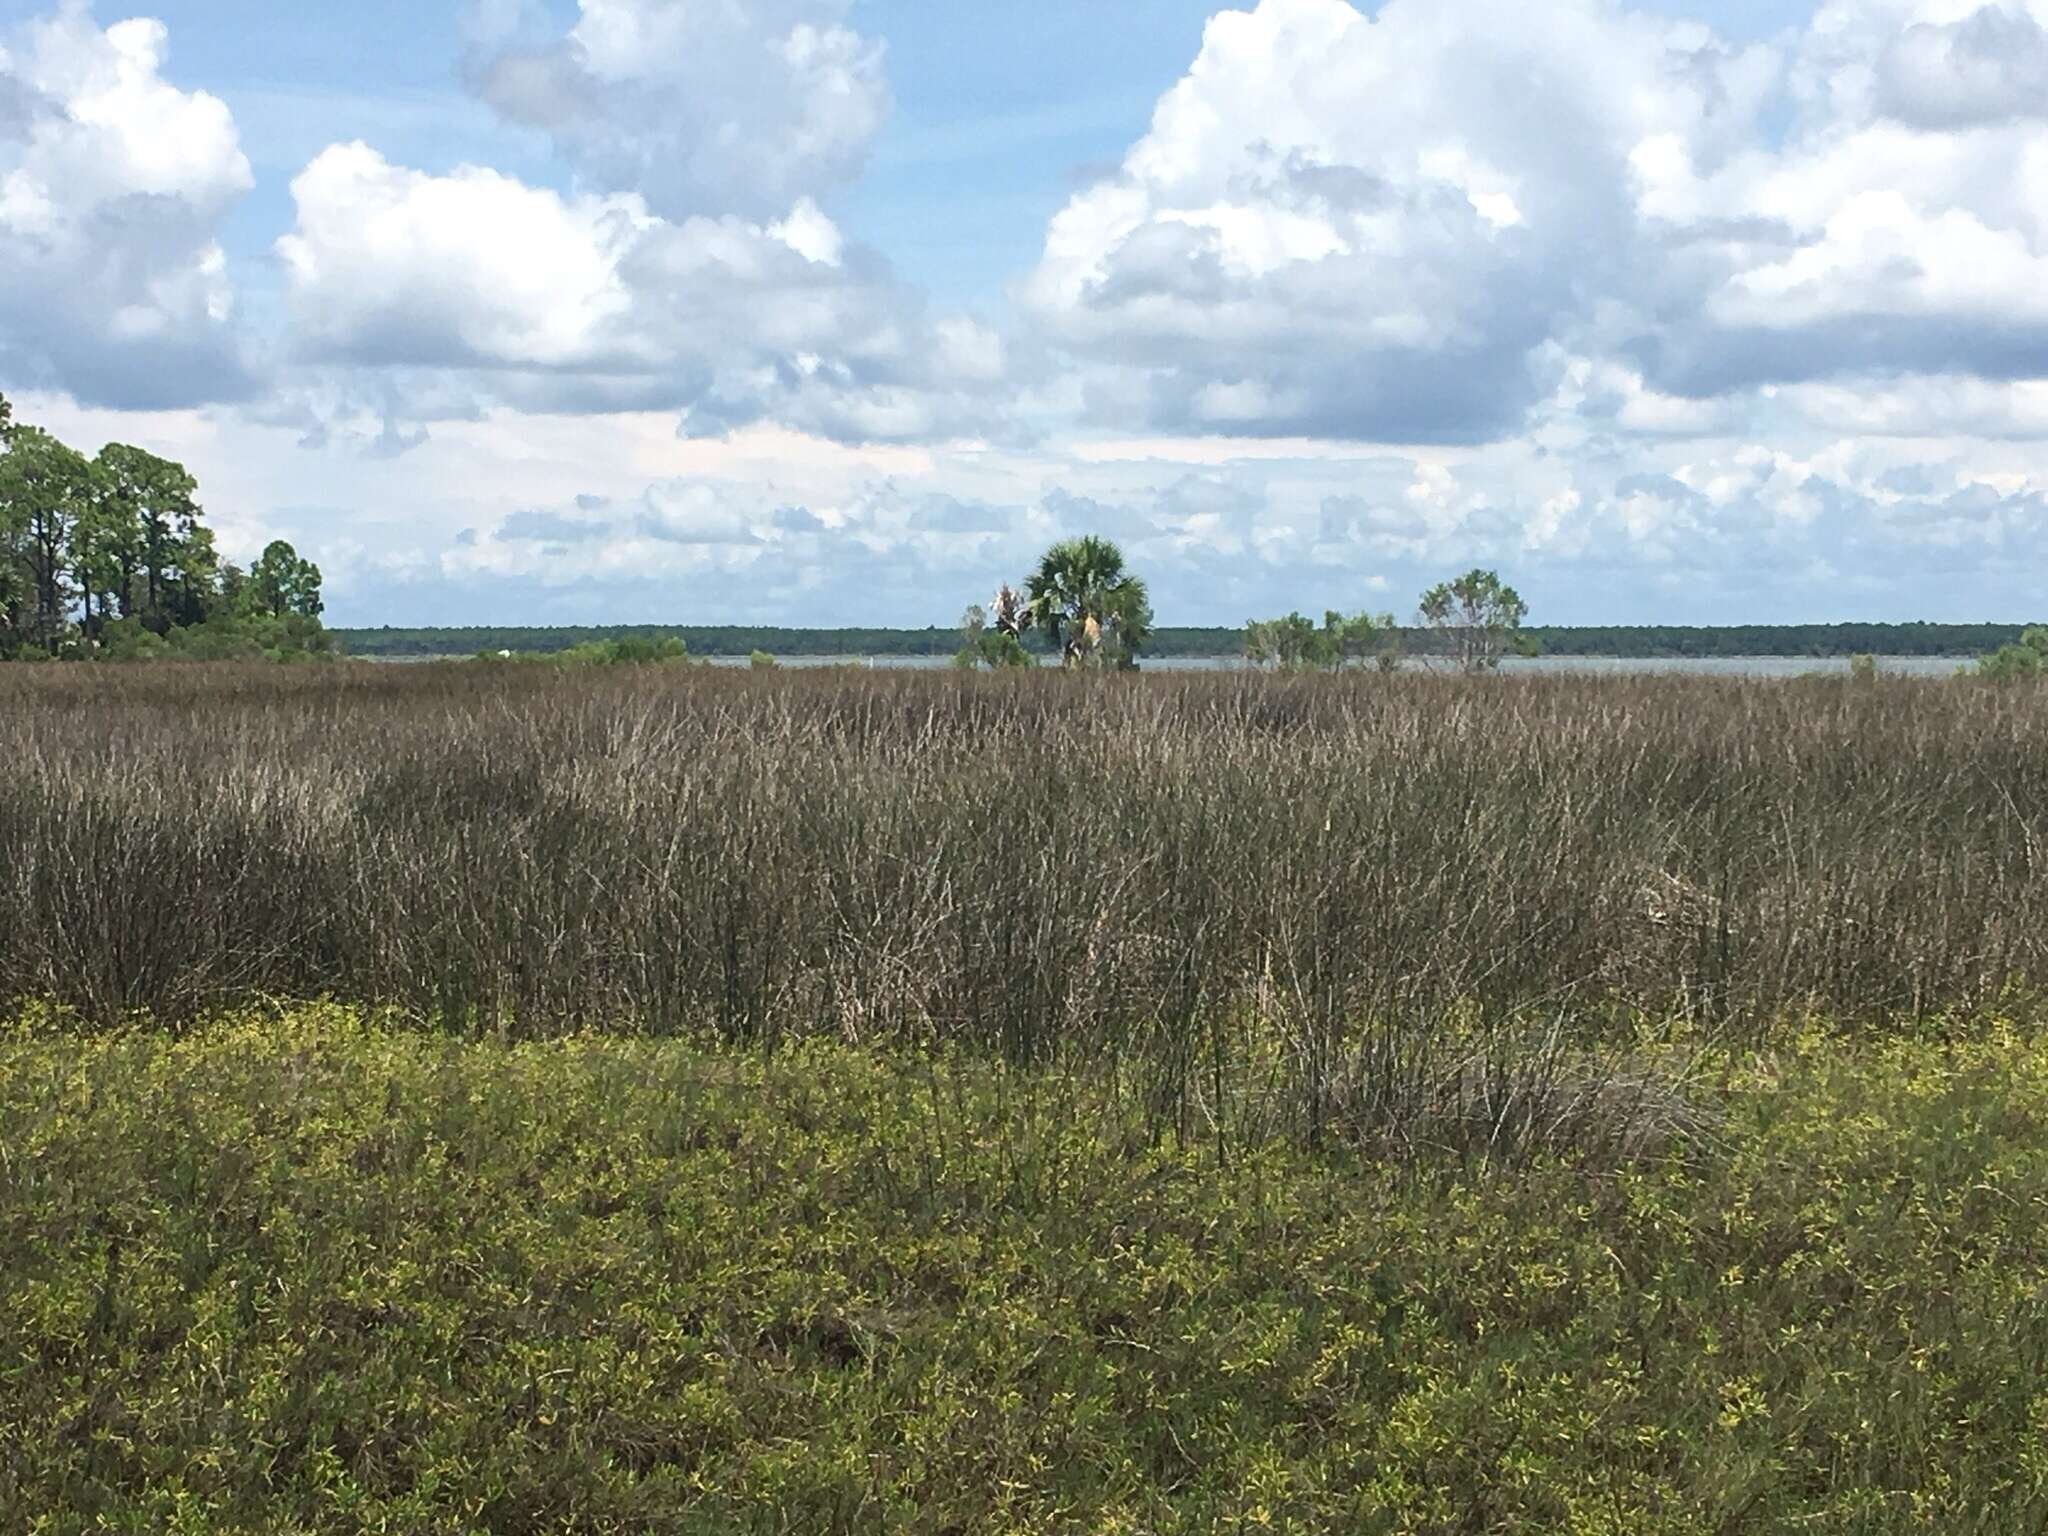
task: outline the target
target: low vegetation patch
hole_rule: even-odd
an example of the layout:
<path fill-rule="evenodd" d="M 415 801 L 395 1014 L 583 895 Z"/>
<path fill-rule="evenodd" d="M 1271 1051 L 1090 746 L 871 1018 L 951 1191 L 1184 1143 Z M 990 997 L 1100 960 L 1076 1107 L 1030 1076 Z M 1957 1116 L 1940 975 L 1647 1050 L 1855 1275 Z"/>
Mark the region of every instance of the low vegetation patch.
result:
<path fill-rule="evenodd" d="M 1762 1062 L 1714 1069 L 1715 1123 L 1617 1161 L 1541 1157 L 1509 1169 L 1453 1152 L 1396 1162 L 1277 1140 L 1219 1157 L 1205 1138 L 1162 1135 L 1116 1073 L 1003 1067 L 985 1058 L 816 1044 L 776 1053 L 604 1036 L 515 1044 L 417 1035 L 323 1007 L 193 1029 L 84 1035 L 46 1020 L 0 1042 L 0 1503 L 13 1530 L 65 1532 L 1389 1531 L 2037 1531 L 2048 1514 L 2048 1037 L 1997 1023 L 1888 1043 L 1804 1033 Z"/>

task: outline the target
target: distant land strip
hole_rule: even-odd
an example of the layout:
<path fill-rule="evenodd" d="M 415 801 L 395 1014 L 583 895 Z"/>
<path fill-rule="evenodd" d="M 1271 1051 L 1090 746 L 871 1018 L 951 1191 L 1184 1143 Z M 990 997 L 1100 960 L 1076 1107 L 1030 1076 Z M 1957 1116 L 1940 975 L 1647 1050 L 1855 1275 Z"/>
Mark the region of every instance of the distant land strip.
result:
<path fill-rule="evenodd" d="M 487 651 L 546 654 L 586 643 L 626 637 L 679 636 L 697 657 L 746 656 L 757 651 L 785 657 L 931 657 L 952 655 L 961 642 L 957 629 L 819 628 L 683 625 L 621 625 L 576 627 L 337 628 L 333 631 L 351 656 L 366 658 L 468 656 Z M 2024 625 L 1908 623 L 1690 626 L 1528 626 L 1524 631 L 1546 655 L 1630 658 L 1843 657 L 1852 655 L 1969 657 L 2018 640 Z M 1235 627 L 1158 627 L 1143 652 L 1157 658 L 1223 657 L 1242 653 L 1243 630 Z M 1430 654 L 1434 635 L 1409 629 L 1401 637 L 1410 654 Z"/>

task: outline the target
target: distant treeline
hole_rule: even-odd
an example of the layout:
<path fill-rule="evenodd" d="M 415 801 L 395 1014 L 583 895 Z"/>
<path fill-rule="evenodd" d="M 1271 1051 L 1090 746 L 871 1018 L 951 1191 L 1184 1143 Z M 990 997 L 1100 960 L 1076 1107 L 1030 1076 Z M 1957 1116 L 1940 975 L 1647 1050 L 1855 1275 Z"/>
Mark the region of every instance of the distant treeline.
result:
<path fill-rule="evenodd" d="M 780 656 L 951 657 L 960 646 L 960 632 L 955 627 L 824 629 L 746 626 L 636 625 L 632 626 L 392 628 L 335 630 L 352 656 L 376 658 L 470 655 L 485 651 L 553 653 L 598 641 L 676 635 L 696 657 L 746 657 L 757 651 Z M 2024 625 L 1910 623 L 1696 626 L 1529 626 L 1522 631 L 1547 655 L 1645 658 L 1777 656 L 1836 657 L 1864 654 L 1895 656 L 1973 656 L 2018 641 Z M 1145 656 L 1157 658 L 1230 656 L 1243 653 L 1244 630 L 1236 627 L 1158 627 L 1145 645 Z M 1404 630 L 1401 641 L 1410 654 L 1429 654 L 1438 638 L 1427 631 Z M 1032 649 L 1044 649 L 1043 636 L 1032 634 Z"/>
<path fill-rule="evenodd" d="M 1641 658 L 1670 657 L 1699 658 L 1762 656 L 1839 657 L 1861 654 L 1892 656 L 1973 656 L 2019 640 L 2024 624 L 1948 624 L 1909 622 L 1778 625 L 1692 626 L 1526 626 L 1522 632 L 1539 643 L 1544 654 Z M 1424 637 L 1412 637 L 1411 650 L 1421 646 Z"/>

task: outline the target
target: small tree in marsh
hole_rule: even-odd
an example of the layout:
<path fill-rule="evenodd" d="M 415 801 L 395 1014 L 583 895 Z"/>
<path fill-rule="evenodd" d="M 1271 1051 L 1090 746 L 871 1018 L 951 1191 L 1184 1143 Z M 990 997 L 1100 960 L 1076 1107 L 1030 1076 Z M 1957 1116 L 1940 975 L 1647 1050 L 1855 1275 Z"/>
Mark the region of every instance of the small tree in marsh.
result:
<path fill-rule="evenodd" d="M 1003 594 L 1010 594 L 1011 629 L 991 625 L 988 611 L 977 604 L 966 609 L 959 624 L 963 642 L 953 659 L 953 665 L 964 670 L 975 670 L 985 666 L 994 669 L 1030 667 L 1035 664 L 1015 632 L 1015 595 L 1006 585 L 998 594 L 998 606 L 1003 604 Z"/>
<path fill-rule="evenodd" d="M 1507 649 L 1529 654 L 1518 633 L 1528 607 L 1513 588 L 1502 583 L 1496 573 L 1476 568 L 1453 581 L 1439 584 L 1422 595 L 1419 612 L 1423 624 L 1443 637 L 1462 670 L 1469 673 L 1494 669 Z"/>
<path fill-rule="evenodd" d="M 1111 540 L 1090 535 L 1058 542 L 1046 551 L 1027 583 L 1023 602 L 1014 606 L 1006 632 L 1014 637 L 1034 625 L 1044 628 L 1061 655 L 1063 665 L 1135 669 L 1137 654 L 1150 635 L 1153 617 L 1145 582 L 1128 571 L 1122 551 Z M 1000 592 L 997 605 L 1000 626 L 1006 605 Z"/>
<path fill-rule="evenodd" d="M 565 666 L 685 666 L 691 664 L 687 644 L 682 637 L 671 634 L 644 635 L 628 634 L 609 639 L 589 641 L 537 659 Z"/>
<path fill-rule="evenodd" d="M 1244 655 L 1254 666 L 1269 666 L 1284 670 L 1314 669 L 1322 664 L 1319 633 L 1309 619 L 1297 611 L 1280 618 L 1248 621 L 1245 628 Z"/>

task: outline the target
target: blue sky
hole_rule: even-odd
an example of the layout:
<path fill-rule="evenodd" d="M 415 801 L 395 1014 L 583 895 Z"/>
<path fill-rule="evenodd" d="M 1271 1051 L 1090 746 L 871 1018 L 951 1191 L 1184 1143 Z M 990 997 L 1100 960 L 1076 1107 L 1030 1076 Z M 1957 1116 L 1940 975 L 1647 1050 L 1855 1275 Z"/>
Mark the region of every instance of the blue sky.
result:
<path fill-rule="evenodd" d="M 1264 0 L 1232 12 L 1179 0 L 973 8 L 894 0 L 486 0 L 442 7 L 20 1 L 0 15 L 0 269 L 0 392 L 80 445 L 136 440 L 192 463 L 230 554 L 282 534 L 321 560 L 343 622 L 579 620 L 944 623 L 1060 534 L 1101 529 L 1123 540 L 1170 622 L 1228 622 L 1290 607 L 1409 608 L 1421 587 L 1474 563 L 1498 566 L 1555 623 L 2032 617 L 2048 520 L 2048 0 L 1826 0 L 1817 4 L 1462 0 Z"/>
<path fill-rule="evenodd" d="M 1213 6 L 1198 0 L 1138 0 L 1112 7 L 1072 0 L 1032 6 L 951 6 L 923 0 L 869 0 L 848 11 L 855 26 L 885 41 L 894 112 L 873 143 L 869 169 L 836 202 L 848 231 L 886 251 L 907 276 L 938 298 L 993 310 L 1008 279 L 1030 265 L 1046 224 L 1088 169 L 1113 164 L 1145 127 L 1153 103 L 1194 57 Z M 356 7 L 254 7 L 246 0 L 168 0 L 145 8 L 170 27 L 178 75 L 203 84 L 233 107 L 260 181 L 233 217 L 231 251 L 257 261 L 290 218 L 289 178 L 336 138 L 365 137 L 405 164 L 442 172 L 466 162 L 492 164 L 536 183 L 567 187 L 574 174 L 541 136 L 514 132 L 462 87 L 462 9 L 368 0 Z M 567 29 L 577 17 L 573 3 L 546 7 Z"/>
<path fill-rule="evenodd" d="M 857 27 L 885 40 L 894 112 L 874 143 L 868 171 L 838 202 L 848 231 L 888 252 L 905 274 L 936 297 L 993 310 L 1006 282 L 1031 264 L 1048 221 L 1087 173 L 1115 163 L 1146 127 L 1154 101 L 1182 75 L 1216 6 L 1207 0 L 1134 0 L 1115 6 L 1072 0 L 1022 6 L 957 6 L 925 0 L 862 0 L 848 14 Z M 260 181 L 233 217 L 231 251 L 257 262 L 290 216 L 289 177 L 328 143 L 343 137 L 365 137 L 407 164 L 445 172 L 466 161 L 493 164 L 537 183 L 566 186 L 574 177 L 541 136 L 516 134 L 461 88 L 462 9 L 368 0 L 351 7 L 256 7 L 247 0 L 165 0 L 142 9 L 169 25 L 179 74 L 223 97 L 234 110 Z M 1780 0 L 1731 0 L 1711 7 L 1652 0 L 1637 10 L 1709 20 L 1726 38 L 1761 40 L 1800 22 L 1812 6 Z M 577 7 L 557 1 L 547 11 L 572 26 Z"/>

